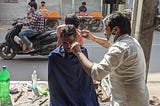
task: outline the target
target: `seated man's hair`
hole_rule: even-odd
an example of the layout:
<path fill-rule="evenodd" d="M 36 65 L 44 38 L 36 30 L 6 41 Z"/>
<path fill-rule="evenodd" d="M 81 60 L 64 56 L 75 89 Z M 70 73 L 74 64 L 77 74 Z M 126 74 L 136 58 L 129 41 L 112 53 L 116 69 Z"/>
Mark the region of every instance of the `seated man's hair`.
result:
<path fill-rule="evenodd" d="M 68 36 L 74 36 L 75 39 L 76 37 L 76 30 L 74 26 L 72 25 L 65 25 L 67 26 L 63 27 L 60 33 L 60 37 L 65 36 L 65 37 Z"/>

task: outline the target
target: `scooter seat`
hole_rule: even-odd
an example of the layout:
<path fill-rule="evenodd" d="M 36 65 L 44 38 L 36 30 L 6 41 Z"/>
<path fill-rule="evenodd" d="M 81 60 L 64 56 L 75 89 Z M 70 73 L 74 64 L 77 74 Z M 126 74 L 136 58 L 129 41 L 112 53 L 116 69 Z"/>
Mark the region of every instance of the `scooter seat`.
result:
<path fill-rule="evenodd" d="M 47 31 L 40 34 L 38 34 L 35 36 L 31 37 L 31 39 L 42 39 L 46 37 L 48 35 L 53 32 L 55 32 L 55 30 L 51 30 L 53 31 Z"/>

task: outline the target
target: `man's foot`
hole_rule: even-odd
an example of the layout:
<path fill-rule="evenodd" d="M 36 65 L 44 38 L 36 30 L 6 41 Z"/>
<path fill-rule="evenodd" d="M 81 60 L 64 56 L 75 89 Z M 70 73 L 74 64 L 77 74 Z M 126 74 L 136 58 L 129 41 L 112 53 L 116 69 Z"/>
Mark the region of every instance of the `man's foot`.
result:
<path fill-rule="evenodd" d="M 15 36 L 14 39 L 15 42 L 20 45 L 21 48 L 23 45 L 23 41 L 21 40 L 22 39 L 17 36 Z"/>
<path fill-rule="evenodd" d="M 24 52 L 27 48 L 27 45 L 24 43 L 23 42 L 22 49 Z"/>
<path fill-rule="evenodd" d="M 33 44 L 31 43 L 28 47 L 29 51 L 30 50 L 33 48 Z"/>
<path fill-rule="evenodd" d="M 23 47 L 23 41 L 22 40 L 20 41 L 19 42 L 20 47 Z"/>

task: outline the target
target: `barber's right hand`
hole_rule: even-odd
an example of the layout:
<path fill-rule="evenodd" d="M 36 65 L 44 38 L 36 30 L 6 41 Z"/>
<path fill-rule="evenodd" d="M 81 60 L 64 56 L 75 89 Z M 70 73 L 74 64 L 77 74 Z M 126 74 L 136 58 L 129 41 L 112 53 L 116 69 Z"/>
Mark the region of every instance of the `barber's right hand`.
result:
<path fill-rule="evenodd" d="M 85 39 L 92 40 L 93 38 L 93 34 L 88 30 L 82 30 L 81 33 L 82 37 L 87 38 Z"/>

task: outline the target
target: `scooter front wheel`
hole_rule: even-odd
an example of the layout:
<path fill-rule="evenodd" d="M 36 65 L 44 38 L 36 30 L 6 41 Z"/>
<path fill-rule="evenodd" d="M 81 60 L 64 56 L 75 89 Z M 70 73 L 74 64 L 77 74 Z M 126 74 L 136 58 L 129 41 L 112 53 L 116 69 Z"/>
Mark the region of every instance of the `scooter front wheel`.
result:
<path fill-rule="evenodd" d="M 0 45 L 0 55 L 3 59 L 8 60 L 10 60 L 14 58 L 16 54 L 12 48 L 7 45 L 7 43 L 3 43 L 1 44 Z"/>

